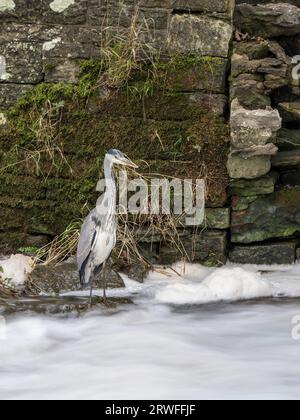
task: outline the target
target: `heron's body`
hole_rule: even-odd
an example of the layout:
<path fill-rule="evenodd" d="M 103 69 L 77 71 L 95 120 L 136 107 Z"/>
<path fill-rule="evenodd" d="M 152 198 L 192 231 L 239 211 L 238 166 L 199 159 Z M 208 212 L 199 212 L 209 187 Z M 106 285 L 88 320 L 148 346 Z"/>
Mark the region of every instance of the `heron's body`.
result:
<path fill-rule="evenodd" d="M 113 164 L 121 164 L 131 166 L 136 166 L 120 152 L 112 149 L 106 156 L 104 162 L 104 169 L 106 185 L 106 190 L 104 195 L 98 200 L 96 208 L 92 210 L 85 220 L 82 228 L 78 245 L 77 255 L 77 259 L 81 285 L 84 286 L 90 285 L 92 287 L 94 279 L 101 271 L 106 262 L 109 258 L 116 244 L 117 231 L 116 216 L 116 187 L 113 175 Z"/>
<path fill-rule="evenodd" d="M 97 217 L 95 208 L 86 219 L 83 226 L 80 241 L 80 249 L 86 249 L 86 253 L 81 255 L 88 255 L 79 263 L 80 281 L 82 286 L 89 285 L 91 281 L 101 272 L 104 264 L 109 258 L 116 243 L 116 229 L 106 229 L 104 225 L 99 226 L 95 221 Z M 85 240 L 85 233 L 90 232 L 90 228 L 93 224 L 93 233 L 92 242 Z"/>

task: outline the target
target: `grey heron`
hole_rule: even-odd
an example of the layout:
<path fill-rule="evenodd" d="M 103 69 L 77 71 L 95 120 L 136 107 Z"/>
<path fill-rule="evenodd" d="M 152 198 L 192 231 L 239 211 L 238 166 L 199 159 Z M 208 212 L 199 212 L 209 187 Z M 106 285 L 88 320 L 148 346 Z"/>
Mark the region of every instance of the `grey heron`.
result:
<path fill-rule="evenodd" d="M 117 192 L 115 180 L 113 174 L 113 169 L 114 165 L 121 165 L 136 168 L 138 167 L 121 152 L 115 149 L 111 149 L 105 156 L 104 163 L 104 169 L 106 190 L 104 194 L 98 199 L 96 208 L 91 211 L 84 221 L 79 240 L 77 252 L 77 260 L 81 286 L 90 286 L 90 304 L 92 297 L 92 291 L 94 280 L 104 269 L 105 265 L 111 254 L 116 244 L 117 234 L 116 211 L 116 196 Z M 106 298 L 106 280 L 104 278 L 103 297 Z"/>

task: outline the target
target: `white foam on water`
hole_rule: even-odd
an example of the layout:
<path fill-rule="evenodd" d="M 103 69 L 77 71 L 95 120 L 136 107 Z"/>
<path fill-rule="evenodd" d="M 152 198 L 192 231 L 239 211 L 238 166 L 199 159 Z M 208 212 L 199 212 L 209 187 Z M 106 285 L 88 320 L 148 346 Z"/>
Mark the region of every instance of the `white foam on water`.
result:
<path fill-rule="evenodd" d="M 291 319 L 299 310 L 299 304 L 279 305 L 254 304 L 249 306 L 241 303 L 234 305 L 215 306 L 206 310 L 204 306 L 177 313 L 166 304 L 150 305 L 138 304 L 129 306 L 115 314 L 94 313 L 81 318 L 61 319 L 37 316 L 20 316 L 7 321 L 6 340 L 0 342 L 0 399 L 213 399 L 217 398 L 234 399 L 256 398 L 261 399 L 298 399 L 300 386 L 300 343 L 291 339 Z"/>
<path fill-rule="evenodd" d="M 270 297 L 288 297 L 292 298 L 300 297 L 300 264 L 285 266 L 264 266 L 248 265 L 240 266 L 229 264 L 222 268 L 207 268 L 197 264 L 187 264 L 179 263 L 170 268 L 156 267 L 142 284 L 133 280 L 122 274 L 121 275 L 127 288 L 109 290 L 108 295 L 114 297 L 134 296 L 139 302 L 164 303 L 177 305 L 194 304 L 204 304 L 225 301 L 230 302 Z M 67 293 L 64 295 L 89 295 L 89 291 L 84 291 Z M 94 290 L 95 295 L 102 295 L 102 290 Z"/>
<path fill-rule="evenodd" d="M 252 265 L 242 266 L 238 266 L 230 264 L 222 268 L 206 268 L 200 265 L 194 264 L 185 264 L 179 263 L 170 268 L 165 269 L 157 267 L 155 271 L 150 273 L 143 286 L 123 276 L 128 294 L 139 294 L 141 299 L 145 296 L 147 299 L 152 298 L 152 302 L 173 304 L 177 305 L 192 304 L 203 304 L 222 301 L 235 301 L 255 299 L 269 297 L 300 297 L 300 264 L 288 266 L 256 266 Z M 124 294 L 124 290 L 113 292 L 113 295 Z"/>
<path fill-rule="evenodd" d="M 124 277 L 127 289 L 108 291 L 113 296 L 131 296 L 135 304 L 124 306 L 114 313 L 96 310 L 82 317 L 46 317 L 28 314 L 7 319 L 5 339 L 0 341 L 0 399 L 207 399 L 299 399 L 300 381 L 300 342 L 292 338 L 293 318 L 300 313 L 300 302 L 291 300 L 227 303 L 210 303 L 217 301 L 231 301 L 258 297 L 283 295 L 300 296 L 300 266 L 261 267 L 249 266 L 241 267 L 229 265 L 221 269 L 210 269 L 199 266 L 178 264 L 171 269 L 157 268 L 143 285 Z"/>
<path fill-rule="evenodd" d="M 270 284 L 261 278 L 260 274 L 250 272 L 238 267 L 232 268 L 222 268 L 206 273 L 206 277 L 202 279 L 204 270 L 199 267 L 194 267 L 188 266 L 186 276 L 180 280 L 173 277 L 171 282 L 156 293 L 156 299 L 158 302 L 178 304 L 195 304 L 222 301 L 231 301 L 258 298 L 259 297 L 268 297 L 272 296 L 272 288 Z"/>
<path fill-rule="evenodd" d="M 19 254 L 15 255 L 12 255 L 8 258 L 0 260 L 0 266 L 2 269 L 0 272 L 0 279 L 5 280 L 9 280 L 12 284 L 16 286 L 24 284 L 25 281 L 28 275 L 33 271 L 34 265 L 32 258 Z"/>

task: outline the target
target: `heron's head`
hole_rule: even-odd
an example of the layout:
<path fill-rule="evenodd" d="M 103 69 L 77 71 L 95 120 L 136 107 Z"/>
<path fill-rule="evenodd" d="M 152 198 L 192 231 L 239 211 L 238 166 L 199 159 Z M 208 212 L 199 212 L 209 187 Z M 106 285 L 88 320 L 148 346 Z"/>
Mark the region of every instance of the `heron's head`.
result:
<path fill-rule="evenodd" d="M 112 149 L 108 151 L 107 155 L 110 159 L 113 164 L 114 164 L 131 167 L 136 169 L 139 167 L 135 164 L 129 159 L 120 151 L 116 149 Z"/>

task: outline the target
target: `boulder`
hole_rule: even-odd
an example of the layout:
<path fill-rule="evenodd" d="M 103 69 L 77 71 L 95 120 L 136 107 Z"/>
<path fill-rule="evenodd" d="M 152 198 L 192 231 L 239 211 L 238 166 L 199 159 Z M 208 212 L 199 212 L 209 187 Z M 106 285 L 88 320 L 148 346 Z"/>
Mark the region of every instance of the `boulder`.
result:
<path fill-rule="evenodd" d="M 229 47 L 232 36 L 232 27 L 230 23 L 219 19 L 203 15 L 177 14 L 172 16 L 169 27 L 168 44 L 170 52 L 183 53 L 187 54 L 191 53 L 198 54 L 201 56 L 210 56 L 227 58 L 229 50 Z"/>
<path fill-rule="evenodd" d="M 288 238 L 296 233 L 300 232 L 300 189 L 296 187 L 291 188 L 283 188 L 270 195 L 261 197 L 249 205 L 247 209 L 242 211 L 232 211 L 232 225 L 231 229 L 232 237 L 232 242 L 245 244 L 280 238 Z"/>
<path fill-rule="evenodd" d="M 269 265 L 276 264 L 293 264 L 295 261 L 295 257 L 297 241 L 289 241 L 285 242 L 277 242 L 263 245 L 241 246 L 236 246 L 230 251 L 229 255 L 229 259 L 232 263 L 243 264 Z"/>
<path fill-rule="evenodd" d="M 38 294 L 42 293 L 48 295 L 59 294 L 71 291 L 76 291 L 80 289 L 79 277 L 76 263 L 72 258 L 71 260 L 55 265 L 37 265 L 26 283 L 26 293 L 30 295 Z M 107 281 L 107 287 L 112 288 L 118 288 L 125 287 L 122 278 L 115 272 L 109 268 L 108 268 L 105 273 Z M 103 288 L 103 278 L 101 274 L 95 282 L 95 288 Z"/>
<path fill-rule="evenodd" d="M 298 34 L 300 31 L 300 8 L 298 7 L 284 2 L 252 5 L 245 2 L 236 6 L 235 21 L 236 25 L 243 33 L 247 33 L 254 36 L 259 36 L 265 38 L 270 38 L 284 36 L 290 36 Z"/>

